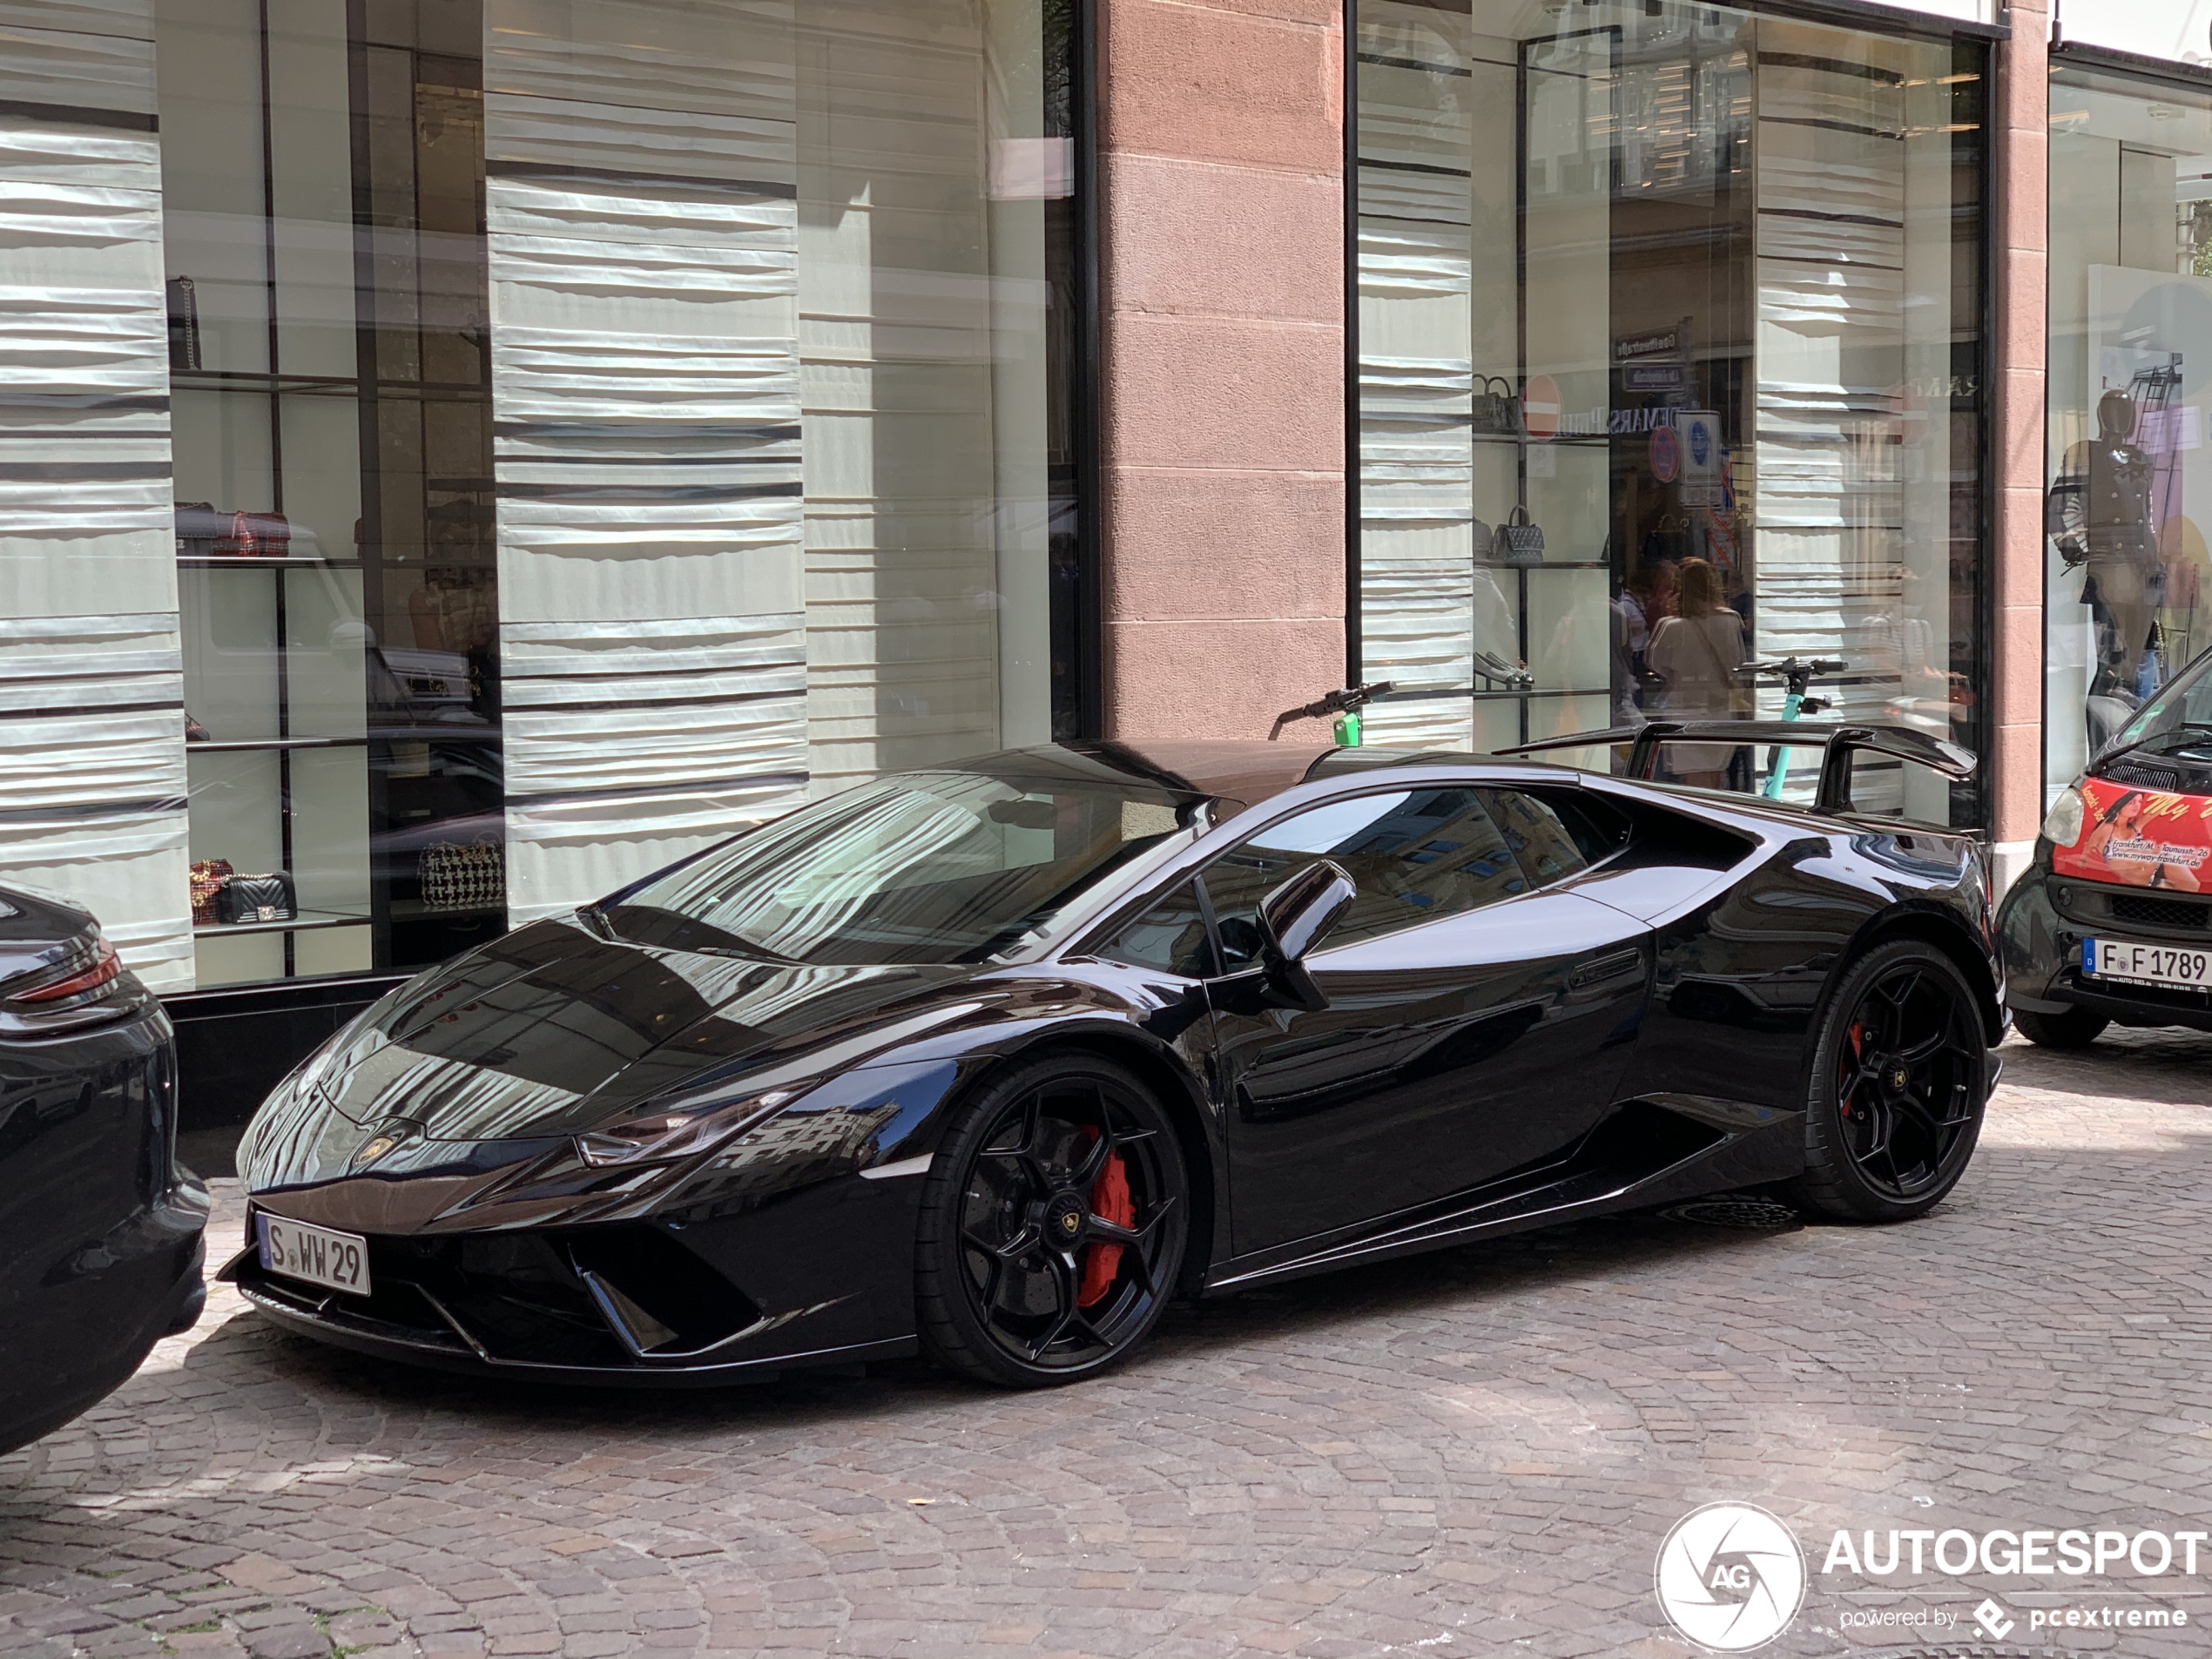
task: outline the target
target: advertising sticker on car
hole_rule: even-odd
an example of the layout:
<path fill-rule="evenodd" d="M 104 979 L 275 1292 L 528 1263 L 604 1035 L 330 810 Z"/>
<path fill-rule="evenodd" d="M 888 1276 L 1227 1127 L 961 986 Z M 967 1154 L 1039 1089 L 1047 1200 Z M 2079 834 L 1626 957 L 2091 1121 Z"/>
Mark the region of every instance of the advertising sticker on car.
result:
<path fill-rule="evenodd" d="M 2182 948 L 2108 939 L 2085 939 L 2082 942 L 2082 972 L 2088 976 L 2175 988 L 2212 989 L 2212 950 Z"/>
<path fill-rule="evenodd" d="M 261 1214 L 256 1216 L 260 1258 L 264 1270 L 354 1295 L 367 1296 L 371 1292 L 365 1238 Z"/>

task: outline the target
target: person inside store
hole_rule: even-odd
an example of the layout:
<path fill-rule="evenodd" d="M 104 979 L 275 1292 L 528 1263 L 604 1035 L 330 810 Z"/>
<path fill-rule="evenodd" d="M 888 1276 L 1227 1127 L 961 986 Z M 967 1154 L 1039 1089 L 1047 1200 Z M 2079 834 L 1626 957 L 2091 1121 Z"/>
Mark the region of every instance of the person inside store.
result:
<path fill-rule="evenodd" d="M 1621 676 L 1624 694 L 1638 708 L 1649 707 L 1656 699 L 1647 692 L 1650 672 L 1648 656 L 1652 631 L 1674 610 L 1677 583 L 1676 564 L 1667 559 L 1641 560 L 1614 603 L 1620 650 L 1625 658 L 1627 672 Z"/>
<path fill-rule="evenodd" d="M 1739 614 L 1724 604 L 1718 574 L 1708 561 L 1693 556 L 1680 564 L 1674 615 L 1663 618 L 1652 631 L 1648 655 L 1650 670 L 1663 683 L 1665 710 L 1672 717 L 1694 719 L 1725 719 L 1737 717 L 1743 698 L 1737 670 L 1745 659 L 1743 624 Z M 1723 788 L 1734 745 L 1690 744 L 1674 746 L 1669 757 L 1679 780 L 1701 787 Z"/>

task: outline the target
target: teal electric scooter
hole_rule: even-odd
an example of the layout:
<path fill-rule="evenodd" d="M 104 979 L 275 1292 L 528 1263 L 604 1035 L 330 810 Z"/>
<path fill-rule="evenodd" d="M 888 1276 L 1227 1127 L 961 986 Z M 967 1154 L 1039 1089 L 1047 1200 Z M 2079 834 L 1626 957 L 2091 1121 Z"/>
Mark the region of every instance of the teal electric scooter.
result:
<path fill-rule="evenodd" d="M 1794 722 L 1803 715 L 1818 714 L 1833 707 L 1833 699 L 1808 695 L 1812 678 L 1841 673 L 1848 664 L 1838 659 L 1800 659 L 1793 655 L 1781 659 L 1744 663 L 1737 671 L 1746 678 L 1779 677 L 1784 681 L 1785 695 L 1781 718 L 1784 722 Z M 1778 746 L 1769 750 L 1770 774 L 1762 792 L 1766 799 L 1781 800 L 1787 779 L 1791 750 Z"/>

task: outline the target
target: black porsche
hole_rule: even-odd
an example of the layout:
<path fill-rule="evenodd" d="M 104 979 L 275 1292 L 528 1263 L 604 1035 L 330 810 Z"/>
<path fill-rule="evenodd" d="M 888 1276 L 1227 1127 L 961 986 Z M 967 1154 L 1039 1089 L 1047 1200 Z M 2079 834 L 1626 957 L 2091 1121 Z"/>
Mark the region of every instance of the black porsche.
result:
<path fill-rule="evenodd" d="M 205 1184 L 175 1163 L 176 1069 L 171 1027 L 157 1000 L 124 964 L 88 913 L 48 896 L 0 887 L 0 1454 L 41 1437 L 84 1411 L 131 1377 L 158 1339 L 190 1328 L 204 1308 L 203 1236 L 210 1206 Z"/>
<path fill-rule="evenodd" d="M 395 989 L 306 1061 L 262 1106 L 240 1149 L 250 1231 L 226 1276 L 271 1319 L 335 1344 L 406 1361 L 554 1380 L 710 1383 L 916 1351 L 979 1379 L 1021 1386 L 1085 1377 L 1131 1351 L 1172 1296 L 1217 1292 L 1607 1211 L 1760 1187 L 1842 1222 L 1914 1217 L 1950 1191 L 1973 1150 L 2004 1015 L 1982 855 L 1970 839 L 1851 813 L 1849 751 L 1885 751 L 1960 775 L 1973 758 L 1915 733 L 1776 728 L 1830 753 L 1815 811 L 1648 782 L 1657 744 L 1703 728 L 1646 729 L 1624 777 L 1514 759 L 1237 742 L 1043 747 L 880 779 L 742 835 L 576 912 L 526 926 Z"/>

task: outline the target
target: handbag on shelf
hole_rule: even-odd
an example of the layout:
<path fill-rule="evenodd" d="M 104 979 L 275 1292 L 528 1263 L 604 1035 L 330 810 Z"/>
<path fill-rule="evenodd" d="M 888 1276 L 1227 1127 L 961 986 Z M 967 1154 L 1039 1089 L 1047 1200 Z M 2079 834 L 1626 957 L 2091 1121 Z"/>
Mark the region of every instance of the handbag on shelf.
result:
<path fill-rule="evenodd" d="M 192 919 L 194 925 L 212 925 L 216 921 L 215 898 L 233 870 L 226 860 L 211 859 L 192 861 L 189 873 Z"/>
<path fill-rule="evenodd" d="M 215 918 L 223 924 L 236 925 L 297 920 L 298 913 L 293 880 L 288 872 L 278 871 L 268 873 L 226 876 L 214 897 Z"/>
<path fill-rule="evenodd" d="M 1477 434 L 1520 436 L 1522 429 L 1519 399 L 1514 393 L 1510 381 L 1500 376 L 1485 376 L 1473 397 L 1471 429 Z M 1502 388 L 1501 392 L 1490 390 L 1493 386 Z"/>
<path fill-rule="evenodd" d="M 418 857 L 422 902 L 427 910 L 445 913 L 504 908 L 505 902 L 503 849 L 497 842 L 482 838 L 473 843 L 433 842 Z"/>
<path fill-rule="evenodd" d="M 229 515 L 226 529 L 215 543 L 213 551 L 219 555 L 250 557 L 284 557 L 289 554 L 291 534 L 288 522 L 283 514 L 237 511 Z"/>
<path fill-rule="evenodd" d="M 219 512 L 210 502 L 176 502 L 174 505 L 176 550 L 181 557 L 207 557 L 215 554 L 218 542 L 227 534 L 232 515 Z"/>
<path fill-rule="evenodd" d="M 1507 521 L 1498 527 L 1496 534 L 1506 564 L 1524 566 L 1543 563 L 1545 556 L 1545 539 L 1543 531 L 1532 522 L 1524 504 L 1516 507 Z"/>

